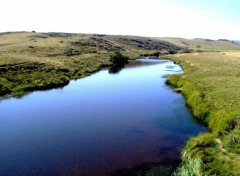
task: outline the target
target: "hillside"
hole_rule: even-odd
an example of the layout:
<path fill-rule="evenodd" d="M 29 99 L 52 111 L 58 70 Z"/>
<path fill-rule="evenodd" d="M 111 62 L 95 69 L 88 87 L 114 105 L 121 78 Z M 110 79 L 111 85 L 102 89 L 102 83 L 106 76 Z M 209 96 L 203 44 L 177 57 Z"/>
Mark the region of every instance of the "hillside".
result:
<path fill-rule="evenodd" d="M 240 44 L 240 40 L 234 40 L 235 43 Z"/>
<path fill-rule="evenodd" d="M 224 39 L 214 40 L 197 38 L 193 39 L 174 38 L 156 38 L 163 41 L 166 41 L 181 47 L 187 47 L 191 49 L 198 50 L 208 51 L 210 50 L 219 51 L 240 50 L 240 44 L 233 41 L 228 40 Z"/>
<path fill-rule="evenodd" d="M 19 32 L 9 33 L 0 33 L 0 91 L 1 89 L 0 96 L 8 94 L 19 96 L 23 95 L 27 92 L 34 90 L 45 89 L 61 86 L 67 84 L 70 79 L 77 79 L 88 75 L 100 69 L 111 65 L 108 58 L 113 51 L 118 50 L 131 59 L 133 59 L 142 55 L 148 55 L 157 51 L 168 53 L 170 50 L 178 51 L 182 48 L 166 41 L 162 41 L 150 38 L 125 36 L 111 36 L 91 34 L 52 33 Z"/>
<path fill-rule="evenodd" d="M 84 77 L 104 67 L 109 67 L 111 64 L 108 59 L 110 54 L 114 51 L 118 50 L 119 51 L 131 59 L 133 59 L 141 56 L 158 55 L 158 53 L 167 54 L 190 52 L 189 48 L 197 51 L 200 50 L 240 50 L 240 45 L 227 40 L 221 40 L 215 41 L 203 39 L 196 39 L 192 40 L 173 38 L 157 38 L 130 36 L 116 36 L 110 35 L 88 34 L 60 33 L 38 33 L 34 32 L 10 32 L 0 33 L 0 91 L 1 89 L 0 96 L 8 94 L 19 96 L 23 95 L 27 92 L 34 90 L 45 89 L 62 86 L 63 85 L 68 84 L 69 80 Z"/>
<path fill-rule="evenodd" d="M 181 53 L 194 51 L 211 50 L 240 50 L 240 45 L 231 41 L 225 40 L 220 40 L 216 41 L 204 39 L 195 39 L 191 40 L 176 38 L 159 38 L 128 36 L 121 36 L 90 34 L 56 33 L 38 33 L 34 32 L 10 32 L 0 33 L 0 90 L 1 88 L 0 96 L 11 94 L 15 96 L 20 96 L 32 90 L 45 89 L 61 86 L 67 84 L 69 80 L 84 77 L 104 67 L 107 67 L 111 65 L 108 59 L 111 52 L 117 50 L 132 59 L 142 56 L 155 55 L 159 53 L 165 54 L 169 53 L 173 54 L 178 52 Z M 31 77 L 27 76 L 31 73 Z"/>

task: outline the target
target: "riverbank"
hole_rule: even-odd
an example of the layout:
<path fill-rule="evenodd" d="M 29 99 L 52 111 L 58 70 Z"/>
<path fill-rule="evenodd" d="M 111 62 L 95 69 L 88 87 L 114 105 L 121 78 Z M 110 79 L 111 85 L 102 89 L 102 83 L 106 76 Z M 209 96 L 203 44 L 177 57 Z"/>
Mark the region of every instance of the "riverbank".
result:
<path fill-rule="evenodd" d="M 190 108 L 195 116 L 209 127 L 210 132 L 199 135 L 190 139 L 182 152 L 182 164 L 175 173 L 175 175 L 240 175 L 240 156 L 240 103 L 239 99 L 240 91 L 240 76 L 239 72 L 240 56 L 240 52 L 209 52 L 207 53 L 201 53 L 181 54 L 166 56 L 165 58 L 170 59 L 181 65 L 185 72 L 181 75 L 170 75 L 167 80 L 167 84 L 170 84 L 175 87 L 176 91 L 180 92 L 184 95 L 187 104 Z"/>
<path fill-rule="evenodd" d="M 108 64 L 93 65 L 89 67 L 78 72 L 67 68 L 48 65 L 44 63 L 30 62 L 23 65 L 24 64 L 16 65 L 18 64 L 12 65 L 7 65 L 1 68 L 0 76 L 1 75 L 0 82 L 1 80 L 0 89 L 1 89 L 0 96 L 6 96 L 21 97 L 30 92 L 38 90 L 46 90 L 54 88 L 60 88 L 68 84 L 70 80 L 75 79 L 82 78 L 88 76 L 93 73 L 98 71 L 101 69 L 111 65 L 110 63 Z"/>

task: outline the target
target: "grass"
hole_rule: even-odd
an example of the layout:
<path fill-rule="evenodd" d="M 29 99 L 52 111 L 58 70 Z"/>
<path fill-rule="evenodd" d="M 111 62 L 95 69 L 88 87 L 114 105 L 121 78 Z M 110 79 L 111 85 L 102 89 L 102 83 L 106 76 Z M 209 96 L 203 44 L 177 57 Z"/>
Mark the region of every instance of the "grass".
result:
<path fill-rule="evenodd" d="M 176 175 L 181 175 L 181 172 L 186 172 L 192 168 L 198 168 L 198 173 L 194 175 L 240 175 L 240 150 L 240 103 L 239 99 L 240 91 L 240 74 L 239 70 L 240 60 L 240 52 L 212 52 L 202 53 L 180 54 L 167 57 L 179 63 L 185 71 L 183 75 L 172 75 L 168 77 L 167 83 L 172 85 L 183 93 L 186 99 L 187 104 L 190 108 L 195 116 L 206 124 L 209 128 L 210 132 L 205 134 L 201 134 L 189 140 L 182 154 L 183 163 L 182 167 L 177 170 Z"/>
<path fill-rule="evenodd" d="M 202 164 L 203 166 L 201 159 L 196 158 L 194 159 L 190 158 L 192 159 L 184 160 L 186 161 L 182 163 L 181 167 L 180 167 L 175 171 L 173 175 L 176 176 L 201 176 L 202 174 Z"/>
<path fill-rule="evenodd" d="M 11 94 L 16 97 L 20 97 L 26 93 L 30 91 L 36 90 L 40 90 L 50 88 L 61 86 L 68 84 L 71 75 L 67 69 L 65 69 L 57 67 L 50 67 L 45 64 L 35 63 L 25 63 L 18 65 L 14 65 L 3 67 L 1 69 L 0 76 L 1 74 L 0 83 L 0 88 L 1 90 L 0 95 Z"/>

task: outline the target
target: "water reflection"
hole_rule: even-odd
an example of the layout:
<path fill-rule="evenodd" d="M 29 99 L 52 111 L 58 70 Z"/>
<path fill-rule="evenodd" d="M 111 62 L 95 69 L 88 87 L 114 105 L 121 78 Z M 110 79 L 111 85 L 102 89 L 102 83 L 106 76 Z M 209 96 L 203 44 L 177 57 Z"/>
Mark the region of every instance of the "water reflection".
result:
<path fill-rule="evenodd" d="M 123 66 L 113 66 L 109 68 L 108 73 L 111 74 L 117 74 L 125 67 Z"/>

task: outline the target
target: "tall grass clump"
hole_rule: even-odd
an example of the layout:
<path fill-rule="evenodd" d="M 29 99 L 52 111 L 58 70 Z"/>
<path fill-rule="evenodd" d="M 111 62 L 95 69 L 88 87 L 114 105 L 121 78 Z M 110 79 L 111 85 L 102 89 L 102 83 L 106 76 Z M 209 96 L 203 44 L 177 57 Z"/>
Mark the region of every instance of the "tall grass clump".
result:
<path fill-rule="evenodd" d="M 203 164 L 201 160 L 202 159 L 197 158 L 193 159 L 191 158 L 184 162 L 182 162 L 181 166 L 174 172 L 173 176 L 203 176 L 203 172 L 202 169 L 203 171 L 202 167 L 203 169 Z"/>

